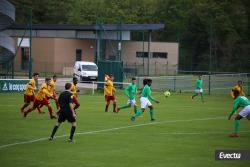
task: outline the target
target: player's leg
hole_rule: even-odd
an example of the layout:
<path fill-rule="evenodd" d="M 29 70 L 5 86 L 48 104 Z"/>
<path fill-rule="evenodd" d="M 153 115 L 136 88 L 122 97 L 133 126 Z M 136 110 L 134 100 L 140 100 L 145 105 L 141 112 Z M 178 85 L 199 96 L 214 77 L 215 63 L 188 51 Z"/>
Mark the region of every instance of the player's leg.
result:
<path fill-rule="evenodd" d="M 116 113 L 116 97 L 114 96 L 112 96 L 113 106 L 113 112 Z"/>
<path fill-rule="evenodd" d="M 194 97 L 198 96 L 198 93 L 196 93 L 192 96 L 191 97 L 193 100 L 194 98 Z"/>
<path fill-rule="evenodd" d="M 53 140 L 54 136 L 56 133 L 58 129 L 61 124 L 62 121 L 63 123 L 63 121 L 58 119 L 58 121 L 56 125 L 55 125 L 49 138 L 49 140 Z"/>
<path fill-rule="evenodd" d="M 47 98 L 44 98 L 42 102 L 43 105 L 47 106 L 49 113 L 51 119 L 56 119 L 56 116 L 54 115 L 52 107 L 50 105 L 49 100 L 48 102 Z"/>
<path fill-rule="evenodd" d="M 26 95 L 24 95 L 24 103 L 22 107 L 21 108 L 21 112 L 23 113 L 25 108 L 29 106 L 30 104 L 30 100 L 28 96 Z"/>
<path fill-rule="evenodd" d="M 56 108 L 59 109 L 59 103 L 57 98 L 55 94 L 53 97 L 53 98 L 56 104 Z"/>
<path fill-rule="evenodd" d="M 242 116 L 238 114 L 235 119 L 234 124 L 234 133 L 233 133 L 228 136 L 233 137 L 239 137 L 240 125 L 240 121 L 243 117 Z"/>
<path fill-rule="evenodd" d="M 128 100 L 127 104 L 125 104 L 117 108 L 118 113 L 121 109 L 123 109 L 130 108 L 131 106 L 131 100 Z"/>
<path fill-rule="evenodd" d="M 200 93 L 202 102 L 204 102 L 203 93 L 202 92 Z"/>
<path fill-rule="evenodd" d="M 155 115 L 154 110 L 154 108 L 152 104 L 150 107 L 149 105 L 150 111 L 149 110 L 150 113 L 151 121 L 154 121 L 155 120 L 154 115 Z"/>
<path fill-rule="evenodd" d="M 244 107 L 235 118 L 234 127 L 234 133 L 229 136 L 231 137 L 239 137 L 240 125 L 240 120 L 243 118 L 247 117 L 250 113 L 250 105 L 249 105 L 245 107 Z"/>
<path fill-rule="evenodd" d="M 108 108 L 110 104 L 110 97 L 108 96 L 107 95 L 106 100 L 105 112 L 108 112 Z"/>
<path fill-rule="evenodd" d="M 70 136 L 68 141 L 71 142 L 73 142 L 73 139 L 76 128 L 76 121 L 74 121 L 73 123 L 72 121 L 72 126 L 70 132 Z"/>
<path fill-rule="evenodd" d="M 41 101 L 40 101 L 36 99 L 35 99 L 31 106 L 32 107 L 29 107 L 25 112 L 24 110 L 24 115 L 22 116 L 27 117 L 27 115 L 38 107 L 41 103 Z"/>

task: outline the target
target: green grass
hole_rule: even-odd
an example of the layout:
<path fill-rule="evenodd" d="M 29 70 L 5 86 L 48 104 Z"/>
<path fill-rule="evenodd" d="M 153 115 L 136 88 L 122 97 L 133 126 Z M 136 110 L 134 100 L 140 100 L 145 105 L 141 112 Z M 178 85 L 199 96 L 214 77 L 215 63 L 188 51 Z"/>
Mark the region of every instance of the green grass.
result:
<path fill-rule="evenodd" d="M 2 167 L 14 167 L 19 166 L 26 167 L 37 166 L 35 167 L 54 166 L 58 167 L 75 166 L 98 167 L 184 167 L 202 166 L 215 167 L 223 166 L 228 167 L 240 167 L 249 166 L 249 161 L 214 161 L 214 153 L 216 149 L 250 149 L 250 122 L 247 120 L 241 120 L 241 138 L 233 138 L 226 137 L 233 129 L 233 121 L 227 121 L 228 114 L 231 110 L 232 100 L 229 96 L 205 96 L 206 103 L 202 103 L 199 98 L 193 100 L 189 99 L 191 94 L 173 94 L 168 98 L 163 97 L 161 93 L 154 93 L 153 95 L 160 100 L 160 104 L 154 104 L 156 113 L 156 120 L 155 124 L 151 124 L 148 111 L 135 122 L 131 122 L 129 118 L 132 114 L 132 109 L 121 110 L 120 114 L 108 113 L 104 113 L 104 97 L 100 94 L 94 96 L 90 95 L 81 95 L 79 98 L 81 106 L 78 112 L 76 133 L 75 138 L 75 143 L 71 144 L 67 142 L 68 136 L 70 129 L 70 124 L 64 123 L 56 134 L 57 136 L 66 135 L 65 137 L 56 138 L 54 141 L 43 140 L 31 143 L 15 145 L 4 148 L 0 148 L 0 163 Z M 42 108 L 47 114 L 39 115 L 36 110 L 30 114 L 26 119 L 23 119 L 19 110 L 24 97 L 20 94 L 0 94 L 0 110 L 1 114 L 0 119 L 0 146 L 8 144 L 33 140 L 48 137 L 56 121 L 50 120 L 46 108 Z M 119 91 L 117 98 L 119 105 L 125 103 L 127 99 Z M 84 133 L 100 130 L 107 130 L 102 132 Z M 197 120 L 202 118 L 208 120 Z"/>

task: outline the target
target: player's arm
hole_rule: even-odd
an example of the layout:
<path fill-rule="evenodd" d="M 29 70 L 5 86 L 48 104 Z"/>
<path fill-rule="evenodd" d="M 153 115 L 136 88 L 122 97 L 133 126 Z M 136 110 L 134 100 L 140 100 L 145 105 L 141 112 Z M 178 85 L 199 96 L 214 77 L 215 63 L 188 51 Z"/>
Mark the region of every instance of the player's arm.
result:
<path fill-rule="evenodd" d="M 70 109 L 74 117 L 76 117 L 76 114 L 74 109 L 73 96 L 71 96 L 69 102 Z"/>
<path fill-rule="evenodd" d="M 33 86 L 30 82 L 27 86 L 28 89 L 31 90 L 36 90 L 36 88 L 37 87 Z"/>
<path fill-rule="evenodd" d="M 128 85 L 124 90 L 124 94 L 129 98 L 131 98 L 129 96 L 129 92 L 130 86 Z"/>
<path fill-rule="evenodd" d="M 148 98 L 156 103 L 158 103 L 160 102 L 156 100 L 151 94 L 151 90 L 149 88 L 146 90 L 148 94 Z"/>
<path fill-rule="evenodd" d="M 237 101 L 234 101 L 233 106 L 233 108 L 228 118 L 229 121 L 231 118 L 237 110 L 239 107 L 239 100 L 235 100 Z"/>
<path fill-rule="evenodd" d="M 54 96 L 45 88 L 42 89 L 44 90 L 42 90 L 45 95 L 49 97 L 50 97 Z"/>
<path fill-rule="evenodd" d="M 111 93 L 108 89 L 106 85 L 104 86 L 104 90 L 107 94 L 111 94 Z"/>

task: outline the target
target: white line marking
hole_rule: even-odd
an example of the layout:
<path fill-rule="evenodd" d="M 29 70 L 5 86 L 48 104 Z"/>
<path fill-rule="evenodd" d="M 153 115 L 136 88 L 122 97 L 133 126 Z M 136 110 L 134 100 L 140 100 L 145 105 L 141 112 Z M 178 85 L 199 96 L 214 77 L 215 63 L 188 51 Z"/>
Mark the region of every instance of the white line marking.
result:
<path fill-rule="evenodd" d="M 172 120 L 157 122 L 155 122 L 140 124 L 125 126 L 123 126 L 115 128 L 105 129 L 101 130 L 97 130 L 85 132 L 80 132 L 74 134 L 76 135 L 83 135 L 97 133 L 103 132 L 114 131 L 118 130 L 131 128 L 144 126 L 151 125 L 164 124 L 169 123 L 184 122 L 201 121 L 211 120 L 226 119 L 226 117 L 222 116 L 224 117 L 220 117 L 204 118 L 200 118 L 188 120 Z M 43 137 L 38 139 L 26 141 L 13 143 L 9 144 L 1 145 L 0 148 L 1 149 L 18 145 L 33 143 L 37 142 L 42 141 L 48 140 L 48 137 Z M 68 136 L 68 133 L 67 135 L 65 134 L 66 135 L 61 135 L 54 138 L 62 138 Z"/>

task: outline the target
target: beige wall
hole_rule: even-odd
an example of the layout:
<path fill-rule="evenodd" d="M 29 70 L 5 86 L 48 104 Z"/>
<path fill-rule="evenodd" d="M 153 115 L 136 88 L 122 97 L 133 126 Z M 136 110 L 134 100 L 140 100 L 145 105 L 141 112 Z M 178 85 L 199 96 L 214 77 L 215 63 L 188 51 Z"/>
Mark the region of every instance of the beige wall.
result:
<path fill-rule="evenodd" d="M 33 69 L 34 72 L 50 72 L 63 73 L 67 67 L 72 67 L 75 61 L 76 55 L 76 49 L 82 49 L 82 61 L 94 61 L 94 54 L 95 40 L 66 39 L 60 38 L 33 38 L 32 43 L 32 47 Z M 178 43 L 152 42 L 151 45 L 151 52 L 168 52 L 168 59 L 160 58 L 150 58 L 150 63 L 149 68 L 150 74 L 157 74 L 161 75 L 168 74 L 173 74 L 177 70 L 178 58 Z M 142 65 L 143 61 L 143 58 L 136 58 L 136 52 L 143 52 L 143 46 L 142 42 L 136 41 L 122 41 L 122 59 L 125 65 Z M 21 68 L 21 51 L 20 49 L 15 60 L 15 70 L 20 72 Z M 106 53 L 107 56 L 113 54 L 111 50 L 110 44 L 107 44 Z M 144 69 L 138 69 L 141 74 L 143 70 L 147 72 L 147 57 L 144 62 L 145 64 Z M 144 50 L 146 53 L 148 47 L 147 42 L 144 42 Z M 117 45 L 114 41 L 113 46 Z M 114 47 L 115 51 L 118 48 Z"/>
<path fill-rule="evenodd" d="M 58 72 L 62 72 L 64 67 L 68 67 L 71 66 L 73 67 L 76 57 L 76 49 L 81 49 L 82 51 L 82 61 L 94 61 L 94 50 L 93 46 L 95 45 L 95 41 L 93 40 L 88 40 L 68 39 L 62 39 L 58 38 L 56 39 L 55 40 L 55 61 L 56 63 L 54 71 Z"/>
<path fill-rule="evenodd" d="M 167 52 L 168 54 L 167 59 L 163 58 L 153 58 L 151 52 L 151 56 L 149 64 L 149 68 L 150 74 L 156 74 L 160 75 L 169 74 L 173 74 L 175 73 L 177 69 L 178 59 L 178 43 L 158 42 L 152 42 L 150 47 L 150 51 L 153 52 Z M 123 41 L 122 44 L 122 60 L 124 63 L 125 68 L 127 66 L 126 65 L 131 67 L 132 68 L 136 66 L 140 75 L 141 74 L 143 73 L 143 66 L 139 66 L 143 64 L 143 58 L 140 58 L 136 57 L 136 52 L 142 52 L 143 50 L 143 42 L 139 41 Z M 108 55 L 112 55 L 112 49 L 107 44 L 106 54 L 108 59 Z M 144 71 L 147 72 L 148 63 L 148 59 L 146 57 L 144 60 Z M 144 52 L 148 52 L 148 43 L 144 41 Z M 117 45 L 116 41 L 112 43 L 113 46 L 117 46 Z"/>
<path fill-rule="evenodd" d="M 65 67 L 73 66 L 76 56 L 76 49 L 81 49 L 82 51 L 82 60 L 85 61 L 94 61 L 94 48 L 92 47 L 95 43 L 94 40 L 80 40 L 74 39 L 52 38 L 33 38 L 32 41 L 32 51 L 33 67 L 33 71 L 36 72 L 51 72 L 62 73 Z M 21 49 L 20 49 L 15 59 L 15 70 L 20 72 L 21 68 Z"/>

